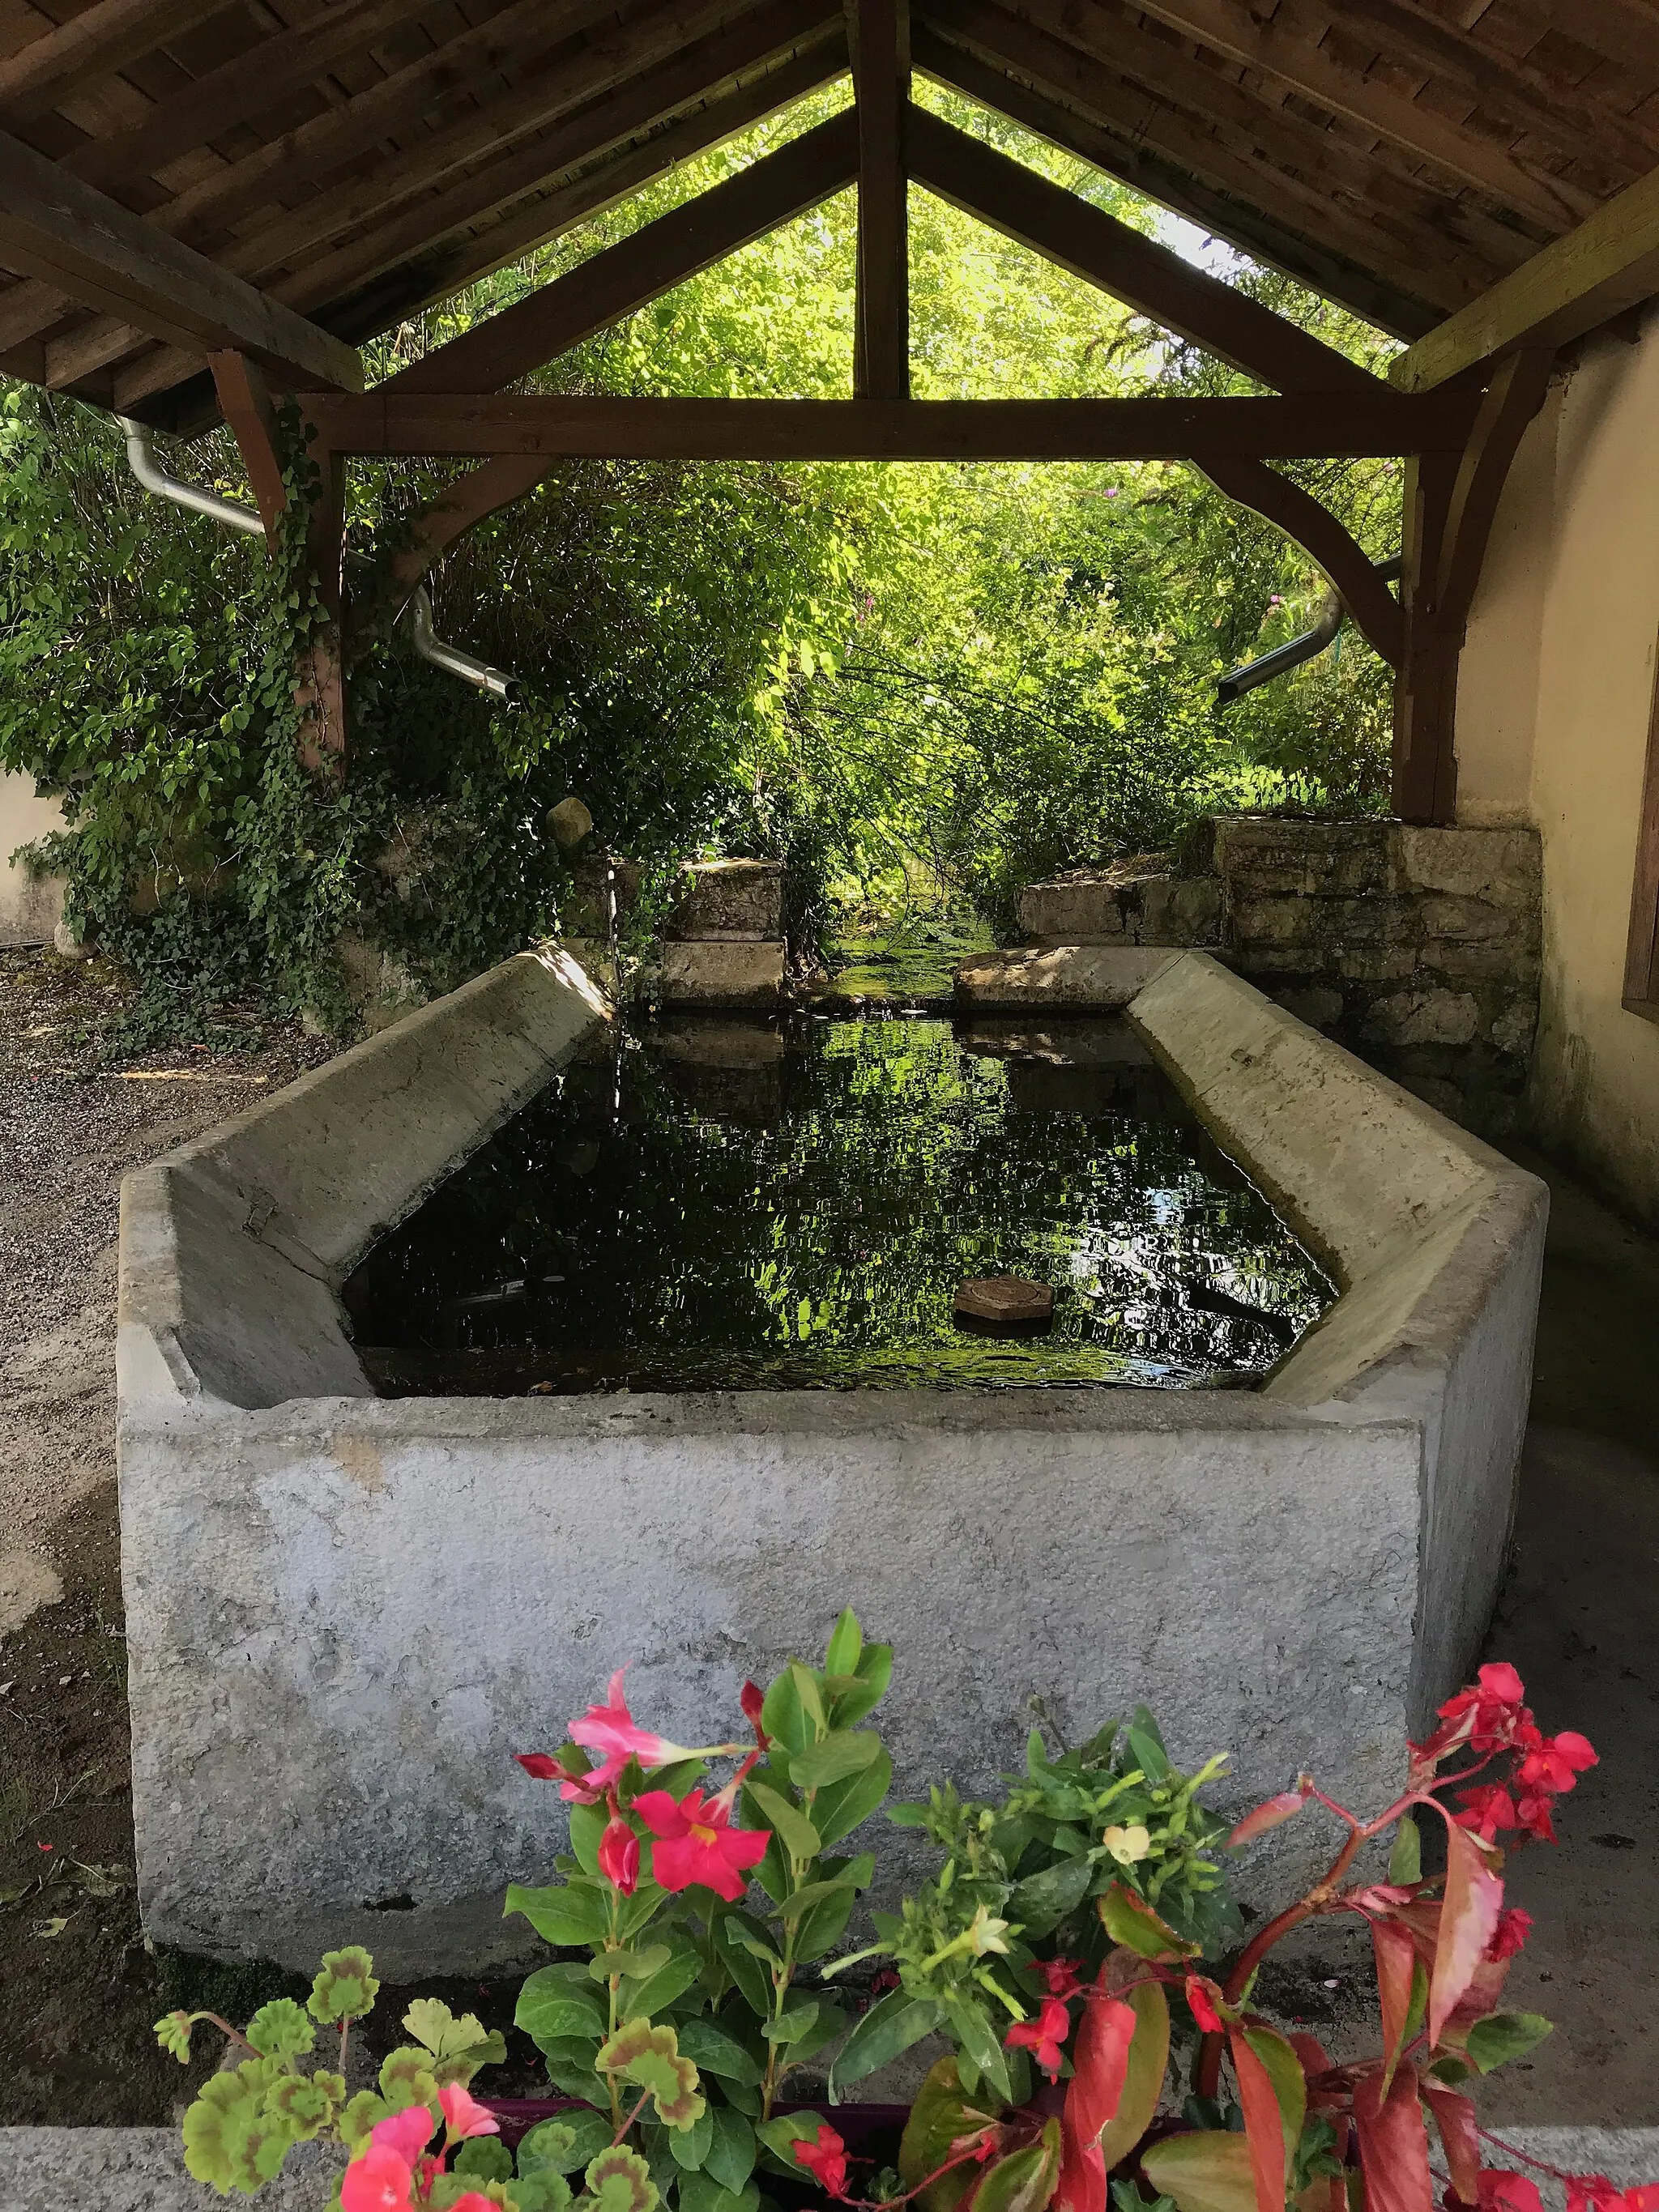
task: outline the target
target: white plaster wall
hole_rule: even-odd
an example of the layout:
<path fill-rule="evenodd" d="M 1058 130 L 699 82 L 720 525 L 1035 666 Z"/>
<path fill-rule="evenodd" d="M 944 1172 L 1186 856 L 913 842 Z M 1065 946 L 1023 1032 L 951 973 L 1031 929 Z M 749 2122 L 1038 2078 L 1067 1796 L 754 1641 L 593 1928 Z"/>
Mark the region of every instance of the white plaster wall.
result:
<path fill-rule="evenodd" d="M 1659 1024 L 1624 1010 L 1620 1000 L 1659 627 L 1659 318 L 1650 318 L 1639 343 L 1601 339 L 1558 385 L 1523 442 L 1502 502 L 1463 656 L 1458 701 L 1458 818 L 1479 825 L 1529 821 L 1539 830 L 1543 848 L 1544 954 L 1540 1025 L 1528 1105 L 1533 1134 L 1644 1218 L 1659 1223 Z"/>
<path fill-rule="evenodd" d="M 21 864 L 14 865 L 10 857 L 16 849 L 64 826 L 58 801 L 37 797 L 33 776 L 0 770 L 0 945 L 31 945 L 50 942 L 62 911 L 62 890 L 57 878 L 33 878 Z"/>

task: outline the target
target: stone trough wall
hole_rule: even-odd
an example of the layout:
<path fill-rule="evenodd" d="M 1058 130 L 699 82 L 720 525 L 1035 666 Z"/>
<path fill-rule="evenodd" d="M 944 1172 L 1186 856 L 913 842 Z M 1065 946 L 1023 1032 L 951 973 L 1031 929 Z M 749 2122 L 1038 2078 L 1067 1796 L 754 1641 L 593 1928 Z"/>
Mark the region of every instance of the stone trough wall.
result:
<path fill-rule="evenodd" d="M 1139 876 L 1081 870 L 1021 893 L 1018 915 L 1022 934 L 1031 944 L 1205 946 L 1301 1019 L 1335 1039 L 1455 1119 L 1487 1134 L 1504 1134 L 1516 1120 L 1537 1015 L 1541 902 L 1540 841 L 1532 830 L 1426 829 L 1382 821 L 1346 823 L 1223 817 L 1209 823 L 1192 873 Z"/>

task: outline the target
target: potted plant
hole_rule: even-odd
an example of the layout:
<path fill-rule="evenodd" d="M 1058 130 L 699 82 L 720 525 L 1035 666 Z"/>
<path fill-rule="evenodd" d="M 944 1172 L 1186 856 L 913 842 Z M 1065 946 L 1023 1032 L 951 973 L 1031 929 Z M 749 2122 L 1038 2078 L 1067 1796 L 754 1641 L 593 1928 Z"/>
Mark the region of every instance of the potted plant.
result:
<path fill-rule="evenodd" d="M 361 1948 L 325 1957 L 307 2007 L 277 1999 L 233 2036 L 248 2057 L 209 2080 L 184 2122 L 189 2170 L 224 2192 L 271 2179 L 295 2141 L 334 2136 L 349 2154 L 337 2197 L 344 2212 L 756 2212 L 811 2198 L 952 2212 L 1435 2212 L 1431 2127 L 1448 2177 L 1447 2208 L 1540 2212 L 1537 2185 L 1510 2166 L 1490 2166 L 1469 2085 L 1548 2033 L 1547 2021 L 1504 2008 L 1503 1983 L 1530 1923 L 1503 1901 L 1504 1850 L 1553 1834 L 1552 1807 L 1596 1756 L 1582 1735 L 1540 1731 L 1513 1668 L 1494 1664 L 1443 1707 L 1391 1804 L 1364 1818 L 1331 1801 L 1305 1773 L 1230 1829 L 1200 1800 L 1224 1762 L 1177 1771 L 1149 1712 L 1056 1755 L 1033 1730 L 1025 1769 L 994 1802 L 964 1802 L 948 1783 L 888 1816 L 923 1836 L 939 1863 L 860 1950 L 841 1948 L 875 1858 L 842 1848 L 886 1799 L 892 1765 L 870 1719 L 890 1684 L 893 1656 L 843 1612 L 819 1666 L 793 1661 L 766 1691 L 744 1686 L 742 1740 L 685 1748 L 636 1723 L 619 1672 L 556 1752 L 519 1756 L 568 1804 L 570 1847 L 547 1887 L 511 1886 L 505 1903 L 562 1954 L 525 1981 L 514 2017 L 542 2051 L 556 2099 L 526 2106 L 475 2097 L 474 2076 L 506 2055 L 502 2039 L 431 1999 L 412 2004 L 376 2088 L 346 2096 L 344 2053 L 378 1986 Z M 1338 1913 L 1364 1921 L 1374 1950 L 1380 2045 L 1363 2060 L 1334 2063 L 1315 2038 L 1275 2026 L 1253 2002 L 1261 1963 L 1295 1927 Z M 1292 1818 L 1334 1820 L 1339 1844 L 1323 1877 L 1246 1939 L 1225 1879 L 1231 1856 Z M 842 2104 L 842 2094 L 933 2033 L 949 2044 L 905 2108 Z M 1659 2212 L 1659 2187 L 1621 2192 L 1599 2177 L 1563 2177 L 1574 2212 Z M 199 2014 L 172 2014 L 156 2033 L 183 2059 Z M 861 2009 L 843 1994 L 849 1969 L 883 1962 Z M 315 2063 L 317 2028 L 338 2027 L 338 2063 Z M 1443 1869 L 1425 1871 L 1424 1822 L 1443 1838 Z"/>

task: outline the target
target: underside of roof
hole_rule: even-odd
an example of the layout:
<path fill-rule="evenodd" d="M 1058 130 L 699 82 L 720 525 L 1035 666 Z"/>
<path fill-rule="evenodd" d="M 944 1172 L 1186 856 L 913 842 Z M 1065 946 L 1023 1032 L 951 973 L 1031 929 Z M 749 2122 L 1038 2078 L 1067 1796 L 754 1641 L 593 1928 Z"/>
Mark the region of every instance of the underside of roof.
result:
<path fill-rule="evenodd" d="M 842 9 L 816 0 L 210 0 L 0 1 L 0 173 L 36 157 L 340 339 L 360 343 L 842 73 L 848 61 Z M 915 67 L 1048 137 L 1214 234 L 1409 339 L 1430 330 L 1659 164 L 1659 9 L 1636 0 L 945 0 L 910 10 Z M 166 425 L 195 426 L 214 410 L 202 350 L 164 340 L 7 259 L 0 232 L 0 369 Z"/>

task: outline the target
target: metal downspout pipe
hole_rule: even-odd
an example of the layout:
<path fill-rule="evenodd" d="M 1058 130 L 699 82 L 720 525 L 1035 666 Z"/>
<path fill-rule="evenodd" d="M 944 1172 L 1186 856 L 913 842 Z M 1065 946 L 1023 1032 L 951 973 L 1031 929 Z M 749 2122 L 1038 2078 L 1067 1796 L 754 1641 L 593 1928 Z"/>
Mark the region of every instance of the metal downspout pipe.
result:
<path fill-rule="evenodd" d="M 264 535 L 264 525 L 258 513 L 242 503 L 197 487 L 166 471 L 156 458 L 150 428 L 134 419 L 118 416 L 115 418 L 125 434 L 127 461 L 137 482 L 149 492 L 240 532 Z M 434 635 L 430 597 L 424 584 L 417 587 L 408 610 L 408 629 L 414 650 L 420 658 L 472 688 L 506 702 L 513 697 L 517 679 Z"/>
<path fill-rule="evenodd" d="M 1259 657 L 1232 669 L 1218 680 L 1214 703 L 1219 708 L 1229 706 L 1248 692 L 1288 672 L 1316 657 L 1335 640 L 1346 615 L 1341 599 L 1334 592 L 1328 592 L 1316 620 L 1310 629 Z M 1403 565 L 1399 556 L 1374 564 L 1385 581 L 1395 580 Z"/>

